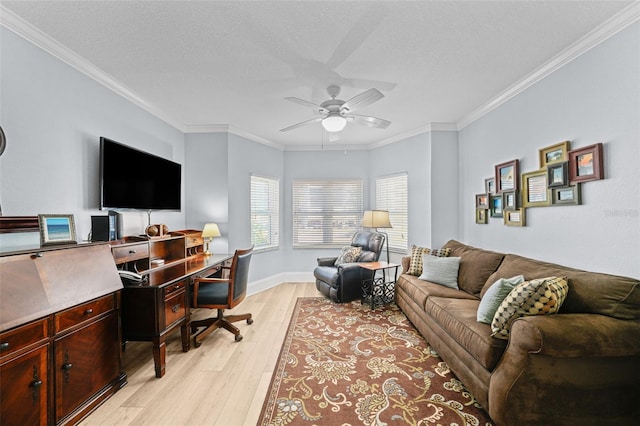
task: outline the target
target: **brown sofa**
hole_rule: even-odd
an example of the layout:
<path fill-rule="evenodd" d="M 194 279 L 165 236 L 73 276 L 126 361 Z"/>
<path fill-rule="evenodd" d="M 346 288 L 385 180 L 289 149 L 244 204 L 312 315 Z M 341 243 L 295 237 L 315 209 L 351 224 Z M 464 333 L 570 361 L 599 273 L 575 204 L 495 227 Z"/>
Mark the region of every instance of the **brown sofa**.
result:
<path fill-rule="evenodd" d="M 451 240 L 443 248 L 451 248 L 450 256 L 461 257 L 458 273 L 459 290 L 424 281 L 413 275 L 402 273 L 396 284 L 396 302 L 419 331 L 486 410 L 497 425 L 608 425 L 639 424 L 640 420 L 640 283 L 637 279 L 583 271 L 510 254 L 498 253 L 473 247 Z M 551 276 L 568 277 L 569 291 L 557 314 L 520 317 L 513 322 L 508 340 L 491 337 L 491 326 L 477 321 L 476 316 L 481 297 L 497 279 L 511 277 L 522 274 L 526 280 Z M 402 259 L 403 271 L 408 271 L 410 256 Z"/>

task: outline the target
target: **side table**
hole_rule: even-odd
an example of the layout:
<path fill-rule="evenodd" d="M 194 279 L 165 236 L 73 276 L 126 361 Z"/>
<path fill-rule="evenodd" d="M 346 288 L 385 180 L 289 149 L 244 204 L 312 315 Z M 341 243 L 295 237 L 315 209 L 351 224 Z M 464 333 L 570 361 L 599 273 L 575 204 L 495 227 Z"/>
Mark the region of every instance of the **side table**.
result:
<path fill-rule="evenodd" d="M 394 302 L 395 282 L 396 282 L 398 269 L 401 265 L 382 261 L 377 262 L 363 262 L 358 264 L 362 271 L 371 271 L 371 276 L 362 279 L 362 287 L 363 295 L 361 303 L 369 303 L 373 310 L 377 303 L 384 304 Z M 382 276 L 376 277 L 377 271 L 382 271 Z M 394 269 L 393 280 L 391 276 L 391 269 Z"/>

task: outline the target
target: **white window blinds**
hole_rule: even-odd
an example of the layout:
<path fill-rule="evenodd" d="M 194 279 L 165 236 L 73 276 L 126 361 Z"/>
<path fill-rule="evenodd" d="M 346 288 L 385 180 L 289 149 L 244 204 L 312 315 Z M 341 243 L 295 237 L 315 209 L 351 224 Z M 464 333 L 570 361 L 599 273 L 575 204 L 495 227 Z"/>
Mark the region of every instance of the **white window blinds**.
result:
<path fill-rule="evenodd" d="M 350 243 L 354 232 L 359 229 L 363 213 L 363 184 L 361 179 L 304 179 L 294 180 L 292 191 L 293 247 L 341 247 Z"/>
<path fill-rule="evenodd" d="M 390 222 L 393 228 L 384 230 L 388 235 L 389 240 L 388 242 L 390 250 L 395 252 L 406 253 L 408 249 L 408 176 L 407 173 L 405 173 L 376 178 L 376 209 L 389 211 Z"/>
<path fill-rule="evenodd" d="M 251 175 L 251 241 L 254 246 L 255 250 L 274 248 L 279 247 L 279 179 Z"/>

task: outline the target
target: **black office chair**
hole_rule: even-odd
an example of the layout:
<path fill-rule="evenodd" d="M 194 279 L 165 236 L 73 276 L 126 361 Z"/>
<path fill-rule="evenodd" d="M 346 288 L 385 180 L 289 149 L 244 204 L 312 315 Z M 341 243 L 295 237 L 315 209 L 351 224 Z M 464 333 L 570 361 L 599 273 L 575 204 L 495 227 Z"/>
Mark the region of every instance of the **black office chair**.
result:
<path fill-rule="evenodd" d="M 218 309 L 217 317 L 208 318 L 191 322 L 191 332 L 194 333 L 199 328 L 205 327 L 194 336 L 194 346 L 199 347 L 206 336 L 221 327 L 233 333 L 237 342 L 243 339 L 239 329 L 231 323 L 246 320 L 248 324 L 253 324 L 252 314 L 239 314 L 224 316 L 224 309 L 231 309 L 238 305 L 246 296 L 248 280 L 248 274 L 253 247 L 236 250 L 230 267 L 222 267 L 229 270 L 229 278 L 196 278 L 194 281 L 192 301 L 192 308 Z"/>

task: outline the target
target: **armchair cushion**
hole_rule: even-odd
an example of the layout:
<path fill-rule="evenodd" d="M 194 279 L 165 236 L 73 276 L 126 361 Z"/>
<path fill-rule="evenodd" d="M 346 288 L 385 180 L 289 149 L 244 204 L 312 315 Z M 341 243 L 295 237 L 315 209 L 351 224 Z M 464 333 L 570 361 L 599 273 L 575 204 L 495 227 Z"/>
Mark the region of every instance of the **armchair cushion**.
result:
<path fill-rule="evenodd" d="M 337 266 L 344 263 L 351 263 L 357 261 L 362 251 L 362 247 L 347 246 L 342 248 L 342 250 L 340 254 L 337 258 L 334 264 Z"/>

